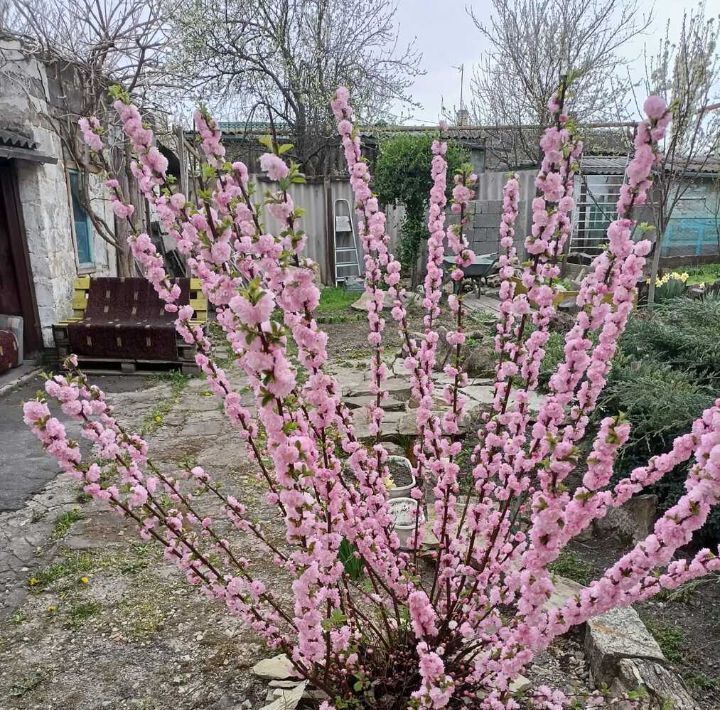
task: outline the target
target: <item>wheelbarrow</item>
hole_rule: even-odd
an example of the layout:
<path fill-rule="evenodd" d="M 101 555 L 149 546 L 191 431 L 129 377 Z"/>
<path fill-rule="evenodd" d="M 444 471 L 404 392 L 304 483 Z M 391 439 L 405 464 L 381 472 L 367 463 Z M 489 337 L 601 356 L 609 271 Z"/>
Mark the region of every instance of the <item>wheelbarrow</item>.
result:
<path fill-rule="evenodd" d="M 463 268 L 464 279 L 454 283 L 453 292 L 458 294 L 462 283 L 466 280 L 470 281 L 477 291 L 478 295 L 482 294 L 481 289 L 482 285 L 487 286 L 487 280 L 496 270 L 498 256 L 497 252 L 488 254 L 475 255 L 474 263 L 469 266 Z M 443 257 L 443 268 L 444 272 L 443 283 L 447 283 L 450 279 L 451 272 L 455 269 L 456 257 L 452 255 Z"/>

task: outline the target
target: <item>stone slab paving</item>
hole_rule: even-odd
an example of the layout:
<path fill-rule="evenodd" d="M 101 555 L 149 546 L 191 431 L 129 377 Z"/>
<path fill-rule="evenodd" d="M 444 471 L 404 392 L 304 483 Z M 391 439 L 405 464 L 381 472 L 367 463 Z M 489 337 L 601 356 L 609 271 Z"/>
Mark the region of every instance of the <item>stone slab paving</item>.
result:
<path fill-rule="evenodd" d="M 188 585 L 171 564 L 164 562 L 156 546 L 143 543 L 132 526 L 96 502 L 78 502 L 78 483 L 57 474 L 51 464 L 44 475 L 51 479 L 39 493 L 29 495 L 22 508 L 0 514 L 0 706 L 1 710 L 129 708 L 168 710 L 257 708 L 265 704 L 266 689 L 247 670 L 264 654 L 262 644 L 216 602 L 209 601 Z M 240 491 L 258 520 L 272 518 L 243 448 L 202 380 L 191 380 L 148 438 L 154 460 L 167 468 L 191 459 L 208 466 L 222 486 Z M 111 391 L 109 398 L 126 426 L 136 429 L 172 394 L 172 385 L 151 380 L 123 378 L 113 393 L 107 381 L 100 386 Z M 256 566 L 269 566 L 260 573 L 282 595 L 284 582 L 264 551 L 241 543 L 238 551 Z M 38 442 L 29 434 L 22 445 L 34 458 L 12 459 L 19 472 L 28 470 L 28 461 L 45 461 Z M 6 409 L 20 420 L 19 400 L 36 389 L 17 393 L 16 401 L 5 403 Z M 24 438 L 24 425 L 12 422 L 13 432 Z M 274 538 L 282 534 L 275 520 L 268 526 Z M 61 524 L 67 511 L 76 511 L 66 526 Z"/>
<path fill-rule="evenodd" d="M 416 417 L 414 411 L 417 405 L 412 399 L 410 378 L 402 366 L 395 365 L 390 376 L 384 383 L 384 388 L 388 394 L 381 405 L 385 413 L 383 420 L 383 439 L 390 441 L 400 440 L 417 435 Z M 367 405 L 376 401 L 371 392 L 369 370 L 335 365 L 332 370 L 341 388 L 344 401 L 352 410 L 358 433 L 360 440 L 369 439 Z M 478 407 L 487 408 L 491 405 L 494 397 L 493 381 L 486 378 L 471 378 L 466 386 L 461 391 L 470 399 L 466 409 L 467 414 L 474 414 Z M 433 377 L 435 388 L 435 412 L 441 413 L 449 408 L 441 396 L 443 388 L 449 384 L 449 380 L 444 373 L 436 373 Z M 529 406 L 531 414 L 537 413 L 545 400 L 545 396 L 534 392 L 529 392 Z"/>
<path fill-rule="evenodd" d="M 186 584 L 172 566 L 162 560 L 155 546 L 142 544 L 132 526 L 97 503 L 78 503 L 78 484 L 61 476 L 20 421 L 20 402 L 33 394 L 39 383 L 34 382 L 0 399 L 0 426 L 5 444 L 0 459 L 0 488 L 12 492 L 12 510 L 0 514 L 0 694 L 2 710 L 38 708 L 90 710 L 121 707 L 183 710 L 193 708 L 261 708 L 267 701 L 267 688 L 249 670 L 264 653 L 261 644 L 217 603 L 206 600 Z M 282 531 L 239 439 L 201 378 L 191 379 L 180 394 L 174 396 L 171 385 L 135 378 L 106 378 L 101 383 L 127 426 L 137 429 L 168 397 L 176 397 L 148 438 L 154 461 L 171 469 L 181 462 L 204 465 L 228 491 L 237 491 L 276 542 L 282 540 Z M 405 436 L 415 434 L 408 379 L 396 375 L 390 381 L 390 410 L 385 414 Z M 651 652 L 612 651 L 617 677 L 626 679 L 634 673 L 664 678 L 662 661 Z M 273 566 L 266 551 L 244 538 L 238 540 L 239 551 L 279 595 L 287 594 L 287 579 Z M 367 396 L 367 371 L 342 367 L 337 370 L 344 394 L 356 405 L 355 415 L 361 419 Z M 487 402 L 492 383 L 477 380 L 468 387 L 468 395 L 477 403 Z M 535 680 L 555 665 L 549 656 L 533 670 Z M 556 603 L 578 590 L 571 583 L 558 589 Z M 59 522 L 68 511 L 78 511 L 66 529 L 59 530 Z M 245 393 L 242 376 L 231 374 L 235 387 Z M 602 632 L 602 617 L 588 633 Z M 607 653 L 597 667 L 608 667 Z M 586 650 L 591 657 L 599 643 Z M 637 660 L 638 665 L 628 667 L 628 660 Z M 579 660 L 583 651 L 573 650 Z"/>

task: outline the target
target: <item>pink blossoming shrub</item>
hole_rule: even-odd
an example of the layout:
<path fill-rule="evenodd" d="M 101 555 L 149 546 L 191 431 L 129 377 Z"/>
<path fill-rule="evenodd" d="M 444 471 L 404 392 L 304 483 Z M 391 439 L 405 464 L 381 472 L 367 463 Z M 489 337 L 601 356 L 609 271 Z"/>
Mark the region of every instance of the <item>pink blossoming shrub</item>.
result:
<path fill-rule="evenodd" d="M 51 455 L 93 496 L 136 523 L 143 538 L 156 540 L 189 580 L 252 627 L 272 649 L 287 653 L 297 674 L 328 694 L 321 708 L 519 708 L 509 684 L 554 638 L 590 617 L 670 589 L 720 567 L 717 556 L 705 549 L 690 559 L 675 558 L 720 498 L 720 399 L 665 454 L 654 457 L 617 484 L 611 484 L 614 462 L 630 431 L 621 417 L 602 420 L 578 488 L 565 484 L 578 463 L 579 449 L 632 306 L 651 243 L 634 239 L 633 207 L 646 201 L 659 140 L 671 115 L 660 99 L 651 96 L 635 137 L 635 150 L 608 234 L 608 247 L 595 260 L 576 298 L 580 311 L 565 339 L 564 358 L 549 382 L 550 395 L 533 418 L 529 408 L 549 334 L 560 256 L 570 233 L 574 177 L 583 146 L 562 108 L 562 91 L 550 101 L 555 120 L 542 137 L 543 160 L 538 174 L 520 290 L 511 278 L 518 263 L 515 236 L 520 186 L 513 176 L 505 187 L 500 232 L 500 312 L 495 339 L 497 359 L 494 399 L 478 433 L 470 490 L 461 494 L 458 481 L 466 377 L 460 365 L 465 310 L 462 294 L 446 299 L 454 324 L 447 337 L 455 352 L 444 368 L 447 383 L 439 393 L 433 378 L 441 307 L 442 259 L 447 250 L 456 256 L 455 282 L 474 258 L 464 233 L 477 176 L 468 172 L 448 178 L 443 138 L 433 142 L 427 267 L 422 300 L 425 327 L 419 336 L 410 335 L 399 263 L 389 250 L 385 217 L 372 190 L 346 89 L 339 88 L 332 104 L 354 194 L 363 247 L 371 355 L 370 445 L 360 442 L 336 381 L 328 372 L 327 338 L 312 315 L 320 299 L 291 187 L 302 179 L 296 165 L 286 165 L 279 147 L 261 157 L 259 166 L 278 184 L 257 205 L 244 163 L 226 163 L 217 125 L 201 111 L 194 116 L 206 164 L 195 204 L 166 181 L 167 164 L 136 108 L 125 99 L 114 102 L 136 155 L 131 171 L 212 304 L 239 367 L 250 383 L 256 406 L 250 411 L 212 356 L 212 345 L 187 306 L 177 307 L 179 289 L 168 277 L 148 235 L 134 232 L 130 242 L 136 260 L 176 318 L 177 332 L 197 349 L 196 362 L 256 464 L 270 503 L 284 522 L 285 544 L 277 545 L 247 513 L 241 494 L 226 494 L 207 469 L 165 472 L 151 461 L 145 440 L 121 427 L 103 394 L 68 360 L 67 373 L 47 379 L 46 396 L 25 404 L 25 420 Z M 657 522 L 654 531 L 578 595 L 553 609 L 547 604 L 555 586 L 549 567 L 575 535 L 680 464 L 693 459 L 684 497 Z M 401 550 L 388 505 L 386 451 L 381 441 L 387 368 L 383 359 L 384 291 L 392 299 L 391 318 L 404 335 L 404 362 L 418 406 L 414 472 L 419 484 L 412 494 L 418 503 L 409 550 Z M 286 607 L 221 532 L 229 524 L 256 541 L 292 581 L 292 605 Z M 86 460 L 47 405 L 51 399 L 81 425 L 82 435 L 93 444 L 93 460 Z M 558 690 L 541 686 L 526 700 L 538 708 L 560 708 L 570 701 Z M 344 540 L 362 563 L 364 579 L 359 582 L 345 570 L 337 552 Z M 115 179 L 107 178 L 116 214 L 132 223 L 132 212 Z M 203 514 L 195 496 L 199 490 L 217 499 L 223 512 L 214 519 Z M 80 125 L 90 147 L 102 155 L 103 145 L 93 118 Z M 270 234 L 262 224 L 263 207 L 284 224 L 279 234 Z M 453 180 L 451 206 L 458 223 L 445 225 L 447 179 Z M 417 555 L 428 527 L 438 542 L 430 554 Z M 432 408 L 439 397 L 447 404 L 440 414 Z M 291 340 L 297 348 L 296 361 L 287 354 Z"/>

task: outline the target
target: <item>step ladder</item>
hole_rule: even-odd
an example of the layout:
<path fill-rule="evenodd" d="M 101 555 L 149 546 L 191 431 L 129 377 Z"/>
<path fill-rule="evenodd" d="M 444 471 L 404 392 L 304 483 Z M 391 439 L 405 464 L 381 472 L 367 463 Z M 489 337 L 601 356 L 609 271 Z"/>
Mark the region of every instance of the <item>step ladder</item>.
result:
<path fill-rule="evenodd" d="M 335 262 L 335 285 L 344 284 L 349 278 L 360 277 L 361 273 L 359 253 L 350 204 L 347 199 L 336 199 L 334 203 L 334 240 Z"/>

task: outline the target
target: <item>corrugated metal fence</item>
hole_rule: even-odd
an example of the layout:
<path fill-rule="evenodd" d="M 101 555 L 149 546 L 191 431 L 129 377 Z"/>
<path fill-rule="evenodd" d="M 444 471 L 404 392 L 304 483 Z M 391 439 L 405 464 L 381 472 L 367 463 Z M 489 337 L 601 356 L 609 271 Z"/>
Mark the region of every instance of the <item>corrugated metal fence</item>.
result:
<path fill-rule="evenodd" d="M 292 186 L 291 195 L 295 205 L 306 210 L 299 224 L 308 236 L 304 253 L 319 265 L 322 283 L 328 285 L 333 285 L 335 268 L 334 253 L 334 220 L 336 201 L 347 200 L 359 246 L 361 246 L 358 234 L 358 227 L 351 187 L 347 179 L 326 179 Z M 403 212 L 402 208 L 390 207 L 387 211 L 388 234 L 392 245 L 396 245 L 399 226 Z M 265 223 L 269 231 L 277 232 L 281 227 L 274 218 L 265 213 Z M 262 181 L 257 184 L 257 194 L 261 195 L 265 190 L 278 188 L 276 184 Z M 347 214 L 347 210 L 340 213 Z"/>
<path fill-rule="evenodd" d="M 308 237 L 305 253 L 319 265 L 322 282 L 328 285 L 334 283 L 334 216 L 335 205 L 338 200 L 347 200 L 353 216 L 353 223 L 357 234 L 357 220 L 354 213 L 352 192 L 348 179 L 335 178 L 293 185 L 291 194 L 295 204 L 306 211 L 300 223 Z M 473 203 L 471 221 L 467 232 L 469 241 L 477 254 L 497 251 L 498 232 L 502 210 L 502 190 L 509 175 L 499 172 L 486 172 L 479 176 L 476 199 Z M 529 170 L 519 172 L 521 196 L 520 211 L 516 227 L 516 240 L 520 248 L 529 228 L 531 216 L 531 199 L 535 193 L 534 183 L 535 171 Z M 404 208 L 390 206 L 386 208 L 387 228 L 392 250 L 397 252 L 399 229 L 404 216 Z M 277 231 L 280 227 L 275 219 L 266 214 L 265 222 L 269 230 Z M 277 186 L 261 180 L 258 184 L 258 194 Z"/>

